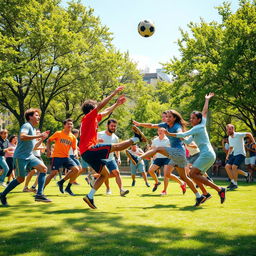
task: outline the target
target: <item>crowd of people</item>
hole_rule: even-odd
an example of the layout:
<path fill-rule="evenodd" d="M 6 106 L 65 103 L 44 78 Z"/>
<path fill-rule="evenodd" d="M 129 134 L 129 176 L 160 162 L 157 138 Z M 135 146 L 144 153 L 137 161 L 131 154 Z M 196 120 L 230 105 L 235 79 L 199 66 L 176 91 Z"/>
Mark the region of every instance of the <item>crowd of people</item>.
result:
<path fill-rule="evenodd" d="M 120 142 L 116 134 L 118 122 L 114 119 L 109 119 L 104 131 L 98 132 L 98 123 L 126 101 L 125 95 L 121 95 L 112 106 L 104 108 L 112 99 L 125 88 L 120 86 L 100 102 L 88 100 L 83 103 L 81 108 L 84 115 L 81 121 L 80 130 L 74 129 L 72 119 L 68 119 L 63 122 L 63 129 L 54 133 L 50 136 L 50 131 L 41 132 L 35 128 L 39 123 L 41 110 L 32 108 L 25 112 L 26 123 L 21 126 L 18 136 L 13 135 L 8 139 L 8 131 L 3 129 L 0 133 L 0 164 L 2 171 L 0 178 L 0 185 L 5 188 L 0 194 L 0 199 L 3 206 L 8 206 L 7 195 L 16 187 L 25 181 L 23 192 L 35 192 L 35 201 L 44 202 L 52 202 L 43 194 L 44 190 L 51 181 L 64 168 L 68 170 L 65 174 L 57 183 L 60 192 L 75 196 L 72 190 L 72 185 L 77 183 L 76 178 L 83 173 L 88 172 L 86 179 L 92 190 L 82 198 L 91 209 L 97 208 L 94 202 L 94 195 L 104 182 L 107 194 L 111 194 L 108 179 L 114 177 L 121 196 L 125 196 L 130 192 L 122 186 L 123 184 L 119 169 L 121 163 L 120 152 L 125 150 L 131 170 L 132 186 L 136 185 L 136 170 L 140 173 L 144 180 L 146 187 L 150 187 L 145 166 L 149 163 L 148 170 L 149 174 L 155 182 L 152 191 L 156 191 L 161 183 L 156 174 L 162 167 L 164 174 L 164 188 L 160 195 L 166 195 L 169 179 L 178 183 L 184 195 L 188 186 L 195 195 L 195 206 L 198 206 L 212 197 L 206 187 L 210 187 L 216 191 L 220 198 L 220 202 L 224 203 L 226 196 L 226 188 L 216 185 L 213 180 L 208 177 L 207 172 L 210 168 L 216 168 L 218 160 L 210 142 L 206 127 L 207 114 L 210 99 L 214 96 L 213 92 L 205 96 L 205 102 L 202 112 L 195 111 L 190 114 L 191 129 L 187 130 L 188 123 L 184 120 L 181 114 L 174 110 L 169 110 L 162 113 L 162 122 L 157 124 L 133 122 L 132 129 L 134 136 L 129 139 Z M 251 133 L 238 133 L 232 124 L 227 124 L 228 141 L 224 144 L 226 151 L 226 163 L 225 167 L 231 182 L 227 188 L 232 190 L 237 188 L 238 173 L 251 179 L 255 166 L 256 150 L 255 141 Z M 157 129 L 157 136 L 153 139 L 151 144 L 145 152 L 137 146 L 138 142 L 147 143 L 147 139 L 138 127 Z M 44 151 L 51 160 L 49 172 L 41 157 Z M 247 173 L 238 168 L 246 157 Z M 29 182 L 36 172 L 37 177 L 33 185 L 29 189 Z M 172 173 L 175 168 L 179 176 Z M 244 145 L 245 136 L 248 142 Z M 4 182 L 7 176 L 7 183 Z"/>

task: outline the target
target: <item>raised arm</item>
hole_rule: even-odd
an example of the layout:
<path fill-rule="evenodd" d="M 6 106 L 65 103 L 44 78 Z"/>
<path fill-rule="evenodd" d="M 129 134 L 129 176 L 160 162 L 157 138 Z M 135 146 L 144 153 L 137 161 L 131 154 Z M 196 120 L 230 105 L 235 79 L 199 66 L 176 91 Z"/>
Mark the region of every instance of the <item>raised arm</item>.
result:
<path fill-rule="evenodd" d="M 159 128 L 158 124 L 146 123 L 140 123 L 134 120 L 133 119 L 133 123 L 134 125 L 146 128 Z"/>
<path fill-rule="evenodd" d="M 115 103 L 111 106 L 107 108 L 103 111 L 101 113 L 102 117 L 104 117 L 108 115 L 112 112 L 119 106 L 125 103 L 126 101 L 126 99 L 124 95 L 123 95 L 119 97 L 116 103 Z"/>
<path fill-rule="evenodd" d="M 205 119 L 207 116 L 208 108 L 209 104 L 209 100 L 214 96 L 214 93 L 209 93 L 209 94 L 205 96 L 205 103 L 202 111 L 202 115 Z"/>

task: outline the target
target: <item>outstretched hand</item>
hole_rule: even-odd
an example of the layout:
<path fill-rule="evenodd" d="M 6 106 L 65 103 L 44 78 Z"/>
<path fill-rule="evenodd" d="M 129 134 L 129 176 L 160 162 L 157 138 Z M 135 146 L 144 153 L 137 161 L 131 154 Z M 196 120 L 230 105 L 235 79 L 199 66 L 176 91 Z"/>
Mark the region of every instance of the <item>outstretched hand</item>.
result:
<path fill-rule="evenodd" d="M 140 123 L 134 120 L 133 119 L 132 123 L 137 126 L 139 126 Z"/>
<path fill-rule="evenodd" d="M 124 86 L 120 86 L 116 88 L 115 91 L 117 93 L 121 91 L 125 88 Z"/>
<path fill-rule="evenodd" d="M 214 96 L 215 94 L 211 92 L 211 93 L 205 95 L 205 99 L 209 99 L 208 100 Z"/>
<path fill-rule="evenodd" d="M 121 95 L 117 100 L 117 104 L 120 105 L 124 104 L 126 101 L 126 99 L 125 95 Z"/>

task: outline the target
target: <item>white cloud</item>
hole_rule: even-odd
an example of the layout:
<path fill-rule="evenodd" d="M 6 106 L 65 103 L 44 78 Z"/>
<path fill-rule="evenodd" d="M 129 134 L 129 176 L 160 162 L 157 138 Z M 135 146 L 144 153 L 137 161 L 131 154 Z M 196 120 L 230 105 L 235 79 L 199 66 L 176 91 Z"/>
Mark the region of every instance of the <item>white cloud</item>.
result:
<path fill-rule="evenodd" d="M 154 60 L 148 56 L 137 55 L 131 54 L 130 56 L 131 60 L 137 64 L 138 69 L 147 72 L 156 72 L 156 70 L 157 68 L 161 68 L 161 65 Z"/>

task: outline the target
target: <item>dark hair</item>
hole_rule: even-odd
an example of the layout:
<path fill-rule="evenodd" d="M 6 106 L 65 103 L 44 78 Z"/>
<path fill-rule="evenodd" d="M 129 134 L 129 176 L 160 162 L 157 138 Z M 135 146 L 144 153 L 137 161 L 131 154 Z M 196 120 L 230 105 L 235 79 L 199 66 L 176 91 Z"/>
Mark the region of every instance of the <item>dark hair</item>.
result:
<path fill-rule="evenodd" d="M 79 131 L 78 129 L 73 129 L 72 132 L 72 134 L 76 134 L 80 132 Z"/>
<path fill-rule="evenodd" d="M 11 135 L 9 138 L 9 142 L 11 143 L 14 138 L 18 136 L 16 135 Z"/>
<path fill-rule="evenodd" d="M 35 115 L 33 114 L 37 112 L 40 116 L 41 112 L 41 110 L 36 108 L 31 108 L 27 110 L 26 111 L 24 115 L 26 120 L 28 121 L 31 119 L 28 117 Z"/>
<path fill-rule="evenodd" d="M 202 116 L 203 118 L 202 113 L 202 112 L 197 111 L 193 111 L 192 114 L 193 114 L 198 118 L 196 119 L 201 119 L 200 124 L 202 121 Z"/>
<path fill-rule="evenodd" d="M 91 110 L 95 109 L 96 105 L 97 105 L 97 101 L 93 100 L 89 100 L 85 101 L 82 105 L 81 108 L 84 114 L 88 114 Z"/>
<path fill-rule="evenodd" d="M 163 111 L 162 114 L 167 114 L 167 111 Z"/>
<path fill-rule="evenodd" d="M 110 123 L 117 123 L 117 120 L 115 119 L 109 119 L 107 123 L 108 126 Z"/>
<path fill-rule="evenodd" d="M 63 121 L 63 125 L 64 125 L 69 122 L 72 122 L 73 124 L 73 120 L 69 118 Z"/>
<path fill-rule="evenodd" d="M 182 129 L 183 133 L 186 129 L 187 124 L 188 124 L 182 117 L 180 113 L 175 110 L 169 110 L 165 112 L 168 113 L 166 114 L 170 113 L 176 118 L 175 121 L 175 123 L 179 123 L 182 127 Z"/>

